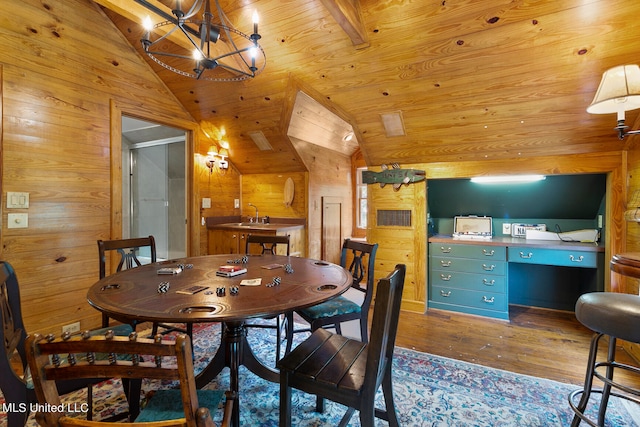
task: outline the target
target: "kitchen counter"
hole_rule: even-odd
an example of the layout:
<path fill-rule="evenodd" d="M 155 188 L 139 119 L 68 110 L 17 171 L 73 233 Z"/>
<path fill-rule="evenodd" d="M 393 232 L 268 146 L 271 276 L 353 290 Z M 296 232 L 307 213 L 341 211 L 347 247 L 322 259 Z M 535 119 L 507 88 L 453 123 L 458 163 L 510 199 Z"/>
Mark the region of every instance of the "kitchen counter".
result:
<path fill-rule="evenodd" d="M 306 250 L 305 218 L 274 218 L 268 223 L 243 222 L 241 216 L 229 216 L 227 217 L 210 217 L 205 220 L 208 232 L 208 254 L 244 254 L 246 249 L 245 244 L 246 237 L 250 234 L 277 235 L 290 235 L 290 256 L 305 256 Z"/>
<path fill-rule="evenodd" d="M 260 231 L 275 231 L 273 232 L 295 230 L 304 228 L 304 225 L 300 224 L 276 223 L 269 223 L 265 224 L 261 223 L 223 223 L 208 225 L 208 230 L 232 230 L 245 232 Z"/>

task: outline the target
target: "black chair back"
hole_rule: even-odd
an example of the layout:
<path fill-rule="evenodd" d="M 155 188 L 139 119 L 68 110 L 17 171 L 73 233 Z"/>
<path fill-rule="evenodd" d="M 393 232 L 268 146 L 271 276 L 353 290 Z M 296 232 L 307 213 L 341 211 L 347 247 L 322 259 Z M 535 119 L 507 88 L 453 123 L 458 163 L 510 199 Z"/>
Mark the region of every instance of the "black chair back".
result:
<path fill-rule="evenodd" d="M 352 287 L 357 290 L 365 293 L 365 303 L 367 311 L 370 305 L 372 293 L 367 291 L 367 289 L 373 289 L 374 279 L 375 261 L 378 244 L 372 244 L 364 242 L 360 242 L 349 239 L 345 239 L 342 247 L 340 265 L 350 271 L 353 277 L 353 283 Z M 351 263 L 347 266 L 348 259 L 351 258 Z M 362 282 L 366 275 L 366 282 Z M 351 257 L 348 256 L 351 252 Z"/>
<path fill-rule="evenodd" d="M 117 252 L 120 256 L 118 264 L 116 268 L 116 272 L 143 265 L 138 258 L 138 252 L 140 248 L 148 247 L 150 251 L 150 262 L 155 263 L 157 259 L 155 240 L 153 236 L 147 236 L 149 237 L 111 240 L 97 240 L 99 255 L 99 275 L 100 279 L 106 277 L 107 273 L 107 262 L 106 257 L 108 252 Z M 102 316 L 102 327 L 109 327 L 109 317 L 103 313 Z M 136 322 L 130 319 L 117 319 L 122 322 L 131 324 L 135 328 Z M 154 333 L 158 330 L 154 323 Z"/>
<path fill-rule="evenodd" d="M 27 365 L 24 345 L 26 334 L 21 313 L 20 294 L 17 277 L 11 265 L 5 261 L 0 261 L 0 309 L 2 326 L 0 330 L 0 337 L 4 347 L 0 357 L 0 389 L 8 405 L 15 405 L 15 410 L 7 411 L 8 427 L 23 427 L 29 414 L 29 404 L 35 402 L 35 392 L 27 386 L 21 372 L 16 372 L 12 363 L 12 358 L 17 353 L 23 373 Z M 18 406 L 26 403 L 28 411 L 21 411 Z M 15 359 L 14 364 L 19 360 Z"/>
<path fill-rule="evenodd" d="M 390 275 L 380 280 L 376 290 L 376 299 L 372 321 L 371 334 L 367 349 L 368 350 L 365 384 L 362 389 L 377 388 L 383 371 L 392 361 L 399 319 L 401 303 L 406 271 L 406 265 L 398 264 Z"/>
<path fill-rule="evenodd" d="M 290 255 L 290 235 L 269 235 L 251 234 L 246 237 L 245 251 L 246 255 L 250 253 L 250 244 L 255 244 L 260 245 L 262 254 L 268 253 L 276 255 L 277 245 L 286 245 L 286 256 Z"/>
<path fill-rule="evenodd" d="M 391 427 L 399 427 L 393 396 L 392 375 L 391 370 L 406 271 L 406 266 L 398 263 L 392 273 L 378 282 L 370 339 L 367 343 L 332 333 L 322 328 L 317 329 L 305 340 L 278 362 L 277 366 L 280 370 L 280 427 L 291 427 L 292 395 L 291 389 L 295 388 L 317 396 L 316 411 L 323 412 L 325 398 L 349 407 L 339 425 L 345 427 L 356 410 L 359 410 L 360 424 L 364 427 L 374 427 L 374 417 L 386 419 Z M 384 396 L 385 410 L 376 408 L 376 393 L 381 387 Z"/>
<path fill-rule="evenodd" d="M 116 251 L 120 256 L 119 264 L 116 269 L 116 272 L 142 265 L 137 254 L 138 250 L 143 247 L 148 247 L 150 250 L 150 258 L 152 263 L 157 261 L 155 240 L 153 236 L 147 236 L 149 237 L 112 240 L 98 240 L 100 279 L 106 277 L 106 254 L 110 251 Z"/>

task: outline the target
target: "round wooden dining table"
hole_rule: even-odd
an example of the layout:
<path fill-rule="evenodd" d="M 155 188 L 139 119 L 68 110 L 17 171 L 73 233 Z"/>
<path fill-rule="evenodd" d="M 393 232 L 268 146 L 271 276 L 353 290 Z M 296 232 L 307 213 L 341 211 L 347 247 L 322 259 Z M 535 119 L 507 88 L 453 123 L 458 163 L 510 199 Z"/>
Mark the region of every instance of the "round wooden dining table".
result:
<path fill-rule="evenodd" d="M 346 291 L 352 283 L 352 275 L 341 266 L 320 260 L 266 254 L 262 255 L 251 255 L 243 259 L 244 255 L 217 255 L 190 257 L 154 263 L 116 273 L 100 280 L 89 289 L 87 299 L 92 306 L 114 319 L 132 319 L 138 322 L 185 323 L 223 322 L 223 341 L 208 365 L 196 378 L 198 387 L 203 387 L 219 374 L 224 367 L 230 367 L 230 387 L 239 397 L 238 370 L 241 365 L 263 378 L 275 382 L 279 381 L 279 373 L 274 369 L 266 366 L 257 359 L 251 349 L 246 337 L 245 321 L 249 319 L 274 317 L 282 313 L 315 305 L 335 297 Z M 247 269 L 246 273 L 231 277 L 222 277 L 217 274 L 221 266 L 230 265 Z M 239 404 L 234 406 L 233 425 L 239 426 Z M 159 269 L 168 269 L 169 273 L 176 268 L 181 271 L 175 274 L 159 274 Z M 191 295 L 193 287 L 204 287 Z"/>

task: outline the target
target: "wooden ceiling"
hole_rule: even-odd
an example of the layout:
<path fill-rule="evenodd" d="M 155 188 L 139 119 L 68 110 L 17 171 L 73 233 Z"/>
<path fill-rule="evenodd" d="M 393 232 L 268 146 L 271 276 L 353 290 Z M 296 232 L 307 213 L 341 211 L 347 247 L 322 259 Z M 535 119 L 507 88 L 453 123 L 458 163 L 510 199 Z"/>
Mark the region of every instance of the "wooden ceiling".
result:
<path fill-rule="evenodd" d="M 295 100 L 300 90 L 353 127 L 359 145 L 369 166 L 395 162 L 402 164 L 509 158 L 610 151 L 623 147 L 613 131 L 615 115 L 590 115 L 585 111 L 597 89 L 602 72 L 616 65 L 639 62 L 640 30 L 636 17 L 640 14 L 640 2 L 633 0 L 455 0 L 245 0 L 221 0 L 222 7 L 238 30 L 250 32 L 253 9 L 260 14 L 261 43 L 267 55 L 266 69 L 251 81 L 219 83 L 190 79 L 165 70 L 145 57 L 140 45 L 142 18 L 150 13 L 132 0 L 95 0 L 197 121 L 226 132 L 232 162 L 241 173 L 283 172 L 306 170 L 288 135 L 292 116 L 314 117 L 314 114 L 296 114 Z M 384 113 L 401 111 L 407 135 L 387 137 L 380 116 Z M 260 130 L 274 148 L 270 151 L 260 151 L 248 134 Z M 308 137 L 292 136 L 315 144 L 319 136 L 310 131 Z M 173 0 L 154 3 L 170 13 Z M 627 114 L 627 125 L 634 125 L 637 113 Z"/>

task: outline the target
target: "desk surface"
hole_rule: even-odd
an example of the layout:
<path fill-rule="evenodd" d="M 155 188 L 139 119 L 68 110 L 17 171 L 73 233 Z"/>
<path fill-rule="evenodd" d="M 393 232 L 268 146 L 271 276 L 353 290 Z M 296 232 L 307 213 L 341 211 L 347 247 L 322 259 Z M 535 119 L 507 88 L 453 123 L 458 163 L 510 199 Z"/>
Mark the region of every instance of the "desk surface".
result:
<path fill-rule="evenodd" d="M 468 239 L 455 239 L 449 235 L 435 235 L 428 238 L 428 242 L 433 243 L 466 244 L 471 245 L 498 246 L 538 247 L 550 249 L 569 250 L 573 249 L 583 251 L 605 252 L 604 246 L 592 243 L 576 242 L 567 242 L 552 240 L 528 240 L 523 238 L 507 237 L 494 237 L 490 240 Z"/>
<path fill-rule="evenodd" d="M 353 282 L 348 271 L 337 265 L 323 261 L 304 258 L 269 255 L 248 256 L 247 273 L 230 278 L 216 276 L 216 272 L 221 265 L 226 265 L 233 255 L 212 255 L 179 259 L 151 264 L 110 275 L 96 283 L 89 289 L 87 297 L 91 305 L 114 318 L 134 318 L 141 321 L 172 322 L 195 322 L 240 321 L 250 318 L 270 317 L 289 310 L 309 307 L 330 299 L 346 291 Z M 175 275 L 157 275 L 159 267 L 172 267 L 179 264 L 194 265 Z M 208 286 L 206 290 L 190 295 L 176 293 L 194 285 Z M 241 280 L 262 278 L 261 286 L 240 286 Z M 286 273 L 282 267 L 271 269 L 262 268 L 274 264 L 291 264 L 294 273 Z M 158 285 L 164 281 L 169 282 L 169 290 L 165 293 L 158 293 Z M 281 278 L 281 285 L 270 287 L 266 286 L 276 275 Z M 218 287 L 225 287 L 225 296 L 215 295 Z M 239 286 L 238 294 L 233 296 L 230 291 L 231 286 Z"/>

